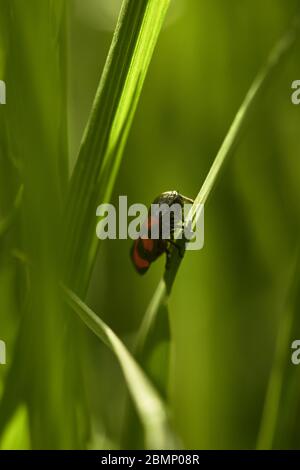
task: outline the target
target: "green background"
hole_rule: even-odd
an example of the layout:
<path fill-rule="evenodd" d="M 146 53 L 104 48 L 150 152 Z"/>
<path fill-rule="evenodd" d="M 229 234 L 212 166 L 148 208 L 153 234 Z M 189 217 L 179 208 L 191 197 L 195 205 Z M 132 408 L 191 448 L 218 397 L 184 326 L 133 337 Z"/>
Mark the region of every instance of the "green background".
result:
<path fill-rule="evenodd" d="M 291 83 L 300 77 L 299 40 L 271 81 L 255 109 L 233 158 L 229 160 L 205 209 L 205 245 L 203 251 L 187 252 L 177 277 L 170 301 L 170 319 L 172 338 L 169 405 L 175 430 L 185 448 L 256 448 L 268 383 L 274 362 L 277 341 L 285 326 L 283 317 L 292 310 L 292 325 L 283 347 L 283 357 L 278 369 L 282 387 L 275 414 L 273 448 L 300 448 L 300 370 L 290 362 L 290 345 L 299 335 L 297 299 L 287 306 L 299 235 L 300 142 L 299 138 L 300 108 L 291 104 Z M 288 27 L 298 5 L 297 0 L 243 0 L 174 0 L 153 57 L 129 137 L 113 196 L 113 202 L 117 203 L 119 195 L 127 195 L 129 204 L 139 202 L 149 205 L 160 192 L 175 189 L 192 198 L 196 196 L 235 115 L 252 81 L 273 45 Z M 47 225 L 35 236 L 30 235 L 39 216 L 39 203 L 43 203 L 47 217 L 55 219 L 57 207 L 50 188 L 39 202 L 39 189 L 47 185 L 48 173 L 60 165 L 44 164 L 45 154 L 40 154 L 38 117 L 27 101 L 21 106 L 10 109 L 9 100 L 15 77 L 25 67 L 36 67 L 48 88 L 42 87 L 40 82 L 24 86 L 23 91 L 37 87 L 51 112 L 44 121 L 49 123 L 49 140 L 62 115 L 55 96 L 58 78 L 51 76 L 51 58 L 26 55 L 26 48 L 36 43 L 40 26 L 37 8 L 33 20 L 29 7 L 14 23 L 16 43 L 24 21 L 33 22 L 23 56 L 12 44 L 7 57 L 5 34 L 1 37 L 0 65 L 8 88 L 8 105 L 0 107 L 0 162 L 0 214 L 5 215 L 11 206 L 20 180 L 33 185 L 32 197 L 14 226 L 0 238 L 0 338 L 6 340 L 8 365 L 0 366 L 1 390 L 7 378 L 15 346 L 19 343 L 24 361 L 21 372 L 31 376 L 27 389 L 31 395 L 30 408 L 38 408 L 42 393 L 35 392 L 34 380 L 41 385 L 45 377 L 51 378 L 51 387 L 44 396 L 54 397 L 48 418 L 45 404 L 43 427 L 39 419 L 28 420 L 28 413 L 21 399 L 2 436 L 2 447 L 68 447 L 64 426 L 64 389 L 52 362 L 68 356 L 68 340 L 60 336 L 56 343 L 55 324 L 50 323 L 46 362 L 38 370 L 29 358 L 39 354 L 39 342 L 26 357 L 26 350 L 31 348 L 31 326 L 22 340 L 17 335 L 27 284 L 37 283 L 35 316 L 51 316 L 57 305 L 48 269 L 52 256 L 51 248 L 43 262 L 44 269 L 28 280 L 25 267 L 27 256 L 24 239 L 30 240 L 33 254 L 48 238 Z M 68 76 L 69 167 L 73 168 L 84 129 L 108 51 L 120 4 L 106 0 L 68 1 L 68 46 L 64 64 Z M 137 276 L 129 257 L 131 240 L 108 240 L 101 245 L 86 301 L 130 347 L 164 267 L 165 259 L 158 260 L 144 277 Z M 93 335 L 85 330 L 75 344 L 84 373 L 77 375 L 79 363 L 65 363 L 74 373 L 67 397 L 74 401 L 82 387 L 93 429 L 88 445 L 98 448 L 120 448 L 124 431 L 126 392 L 123 378 L 114 357 Z M 7 140 L 17 155 L 29 135 L 35 142 L 27 161 L 14 163 L 7 155 Z M 33 430 L 46 435 L 43 443 L 34 443 L 30 436 Z M 52 441 L 56 415 L 60 421 L 58 437 Z M 18 390 L 21 371 L 16 369 L 13 389 Z M 47 306 L 38 296 L 47 288 Z M 38 333 L 39 320 L 31 321 Z M 36 181 L 41 167 L 44 179 Z M 8 74 L 5 64 L 14 61 Z M 59 237 L 59 223 L 52 231 Z M 2 0 L 0 7 L 5 8 L 9 2 Z M 12 117 L 5 125 L 7 111 Z M 7 26 L 0 23 L 3 32 Z"/>

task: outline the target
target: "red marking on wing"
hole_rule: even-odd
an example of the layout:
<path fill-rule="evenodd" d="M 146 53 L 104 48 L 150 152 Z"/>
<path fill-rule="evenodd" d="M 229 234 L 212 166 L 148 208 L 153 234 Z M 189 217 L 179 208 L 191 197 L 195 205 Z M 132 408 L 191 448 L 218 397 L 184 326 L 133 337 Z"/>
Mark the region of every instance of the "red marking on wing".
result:
<path fill-rule="evenodd" d="M 133 254 L 133 259 L 134 263 L 138 270 L 139 269 L 144 269 L 149 267 L 150 263 L 150 262 L 144 259 L 139 255 L 138 250 L 138 240 L 136 240 L 134 245 Z"/>
<path fill-rule="evenodd" d="M 149 229 L 153 224 L 155 224 L 159 223 L 159 218 L 155 217 L 152 217 L 150 214 L 148 217 L 147 225 Z"/>
<path fill-rule="evenodd" d="M 151 227 L 156 224 L 159 224 L 159 219 L 155 217 L 151 217 L 151 215 L 149 215 L 147 220 L 145 221 L 143 225 L 143 229 L 141 233 L 141 237 L 142 239 L 146 239 L 150 237 L 151 233 Z"/>
<path fill-rule="evenodd" d="M 154 242 L 153 240 L 148 238 L 149 239 L 144 238 L 146 239 L 142 239 L 143 248 L 147 251 L 149 252 L 153 252 L 152 251 L 154 247 Z"/>
<path fill-rule="evenodd" d="M 145 221 L 144 226 L 144 227 L 140 236 L 140 237 L 143 242 L 143 248 L 147 251 L 151 252 L 152 251 L 154 247 L 154 243 L 150 243 L 152 242 L 151 238 L 152 232 L 152 228 L 154 232 L 159 234 L 159 219 L 155 217 L 151 217 L 151 215 L 149 215 L 147 220 Z M 158 228 L 156 231 L 153 227 L 157 224 Z M 144 240 L 147 240 L 145 244 Z"/>

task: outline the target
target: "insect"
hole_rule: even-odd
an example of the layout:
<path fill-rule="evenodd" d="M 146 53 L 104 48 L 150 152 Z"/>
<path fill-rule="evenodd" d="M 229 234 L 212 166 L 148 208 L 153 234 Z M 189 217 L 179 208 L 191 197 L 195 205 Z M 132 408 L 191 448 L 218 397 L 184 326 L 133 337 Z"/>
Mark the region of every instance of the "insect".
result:
<path fill-rule="evenodd" d="M 141 231 L 142 235 L 134 241 L 131 251 L 131 258 L 135 268 L 139 274 L 144 274 L 149 268 L 151 264 L 165 252 L 167 255 L 167 263 L 166 267 L 168 267 L 168 261 L 170 257 L 172 245 L 179 248 L 174 240 L 174 232 L 176 228 L 183 226 L 183 218 L 181 210 L 181 220 L 170 209 L 176 204 L 183 208 L 185 203 L 193 204 L 193 200 L 182 195 L 175 191 L 167 191 L 159 195 L 153 202 L 151 206 L 155 205 L 159 210 L 156 212 L 149 209 L 148 213 L 148 217 L 144 223 Z M 164 215 L 169 212 L 169 238 L 163 237 L 164 223 Z M 156 232 L 159 236 L 156 238 L 151 238 L 151 233 Z"/>

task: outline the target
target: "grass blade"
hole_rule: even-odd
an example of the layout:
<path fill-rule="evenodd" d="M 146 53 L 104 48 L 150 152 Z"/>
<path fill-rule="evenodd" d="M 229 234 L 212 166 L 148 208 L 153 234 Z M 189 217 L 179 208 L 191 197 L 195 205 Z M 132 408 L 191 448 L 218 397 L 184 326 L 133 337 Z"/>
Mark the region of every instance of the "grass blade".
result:
<path fill-rule="evenodd" d="M 86 290 L 98 247 L 98 240 L 95 234 L 95 217 L 96 207 L 101 203 L 109 201 L 121 160 L 123 150 L 153 52 L 170 0 L 124 0 L 110 50 L 91 113 L 84 135 L 78 158 L 71 180 L 69 195 L 66 208 L 66 225 L 68 232 L 66 236 L 67 258 L 67 281 L 77 292 L 84 295 Z"/>
<path fill-rule="evenodd" d="M 62 39 L 66 34 L 66 0 L 57 0 L 46 2 L 31 0 L 26 2 L 12 1 L 0 3 L 1 19 L 5 25 L 0 34 L 5 34 L 5 73 L 4 77 L 10 91 L 5 108 L 1 108 L 4 125 L 1 129 L 1 151 L 3 147 L 3 161 L 10 160 L 12 180 L 24 185 L 24 195 L 21 206 L 18 196 L 15 202 L 16 209 L 20 205 L 16 221 L 18 230 L 12 231 L 12 236 L 7 238 L 12 249 L 20 247 L 30 261 L 28 268 L 30 284 L 26 297 L 15 309 L 20 321 L 15 315 L 14 321 L 18 331 L 13 347 L 13 357 L 9 364 L 0 405 L 0 435 L 4 432 L 20 403 L 24 403 L 27 408 L 30 425 L 31 445 L 34 449 L 83 447 L 82 426 L 77 426 L 77 408 L 81 410 L 81 402 L 75 410 L 73 398 L 78 371 L 70 351 L 76 350 L 72 346 L 74 339 L 73 331 L 69 343 L 65 342 L 66 333 L 65 318 L 57 284 L 62 275 L 61 259 L 59 255 L 61 242 L 60 223 L 66 189 L 68 155 L 67 150 L 67 110 L 65 106 L 65 44 Z M 2 225 L 2 230 L 7 230 L 10 219 Z M 66 352 L 66 344 L 70 346 Z"/>
<path fill-rule="evenodd" d="M 0 220 L 0 238 L 4 236 L 10 228 L 14 221 L 16 217 L 20 207 L 22 201 L 23 195 L 23 189 L 24 189 L 23 185 L 21 185 L 18 191 L 16 196 L 12 207 L 10 212 L 4 218 Z"/>
<path fill-rule="evenodd" d="M 191 219 L 193 228 L 195 228 L 199 215 L 198 204 L 205 204 L 215 186 L 216 182 L 225 163 L 232 154 L 247 123 L 251 114 L 262 94 L 269 80 L 282 62 L 285 56 L 291 49 L 296 40 L 299 27 L 298 17 L 290 29 L 279 41 L 271 52 L 266 62 L 254 80 L 241 106 L 238 111 L 202 186 L 188 215 L 187 222 Z M 151 301 L 149 307 L 146 312 L 138 338 L 138 344 L 143 344 L 149 334 L 153 329 L 162 304 L 166 303 L 174 283 L 182 259 L 178 254 L 178 250 L 174 250 L 170 262 L 170 269 L 165 271 L 163 279 L 161 280 L 153 297 L 155 300 Z M 183 243 L 183 240 L 177 240 L 178 243 Z"/>
<path fill-rule="evenodd" d="M 118 337 L 100 318 L 69 289 L 64 288 L 65 298 L 68 304 L 77 314 L 86 325 L 112 352 L 115 356 L 121 368 L 129 391 L 139 417 L 142 423 L 145 434 L 145 441 L 148 448 L 168 448 L 172 443 L 171 434 L 168 428 L 167 412 L 163 403 L 158 394 L 145 375 L 143 371 Z"/>

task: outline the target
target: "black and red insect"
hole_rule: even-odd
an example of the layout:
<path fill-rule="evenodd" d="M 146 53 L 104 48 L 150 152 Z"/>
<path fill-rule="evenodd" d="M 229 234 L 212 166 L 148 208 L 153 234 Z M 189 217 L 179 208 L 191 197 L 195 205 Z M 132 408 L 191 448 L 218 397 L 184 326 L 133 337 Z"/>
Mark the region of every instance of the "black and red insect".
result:
<path fill-rule="evenodd" d="M 144 274 L 149 268 L 151 264 L 165 252 L 167 255 L 167 261 L 170 255 L 172 245 L 176 247 L 178 246 L 174 240 L 174 232 L 177 227 L 182 227 L 184 222 L 183 219 L 177 221 L 174 217 L 174 213 L 170 211 L 170 227 L 169 232 L 171 237 L 167 239 L 162 237 L 164 211 L 159 210 L 157 215 L 148 209 L 148 217 L 145 221 L 142 228 L 143 235 L 134 241 L 131 251 L 131 258 L 135 268 L 139 274 Z M 168 191 L 159 195 L 153 202 L 151 206 L 155 205 L 160 208 L 162 207 L 169 208 L 178 203 L 183 208 L 185 203 L 193 204 L 193 200 L 182 195 L 175 191 Z M 156 227 L 159 235 L 156 239 L 151 238 L 151 234 Z"/>

